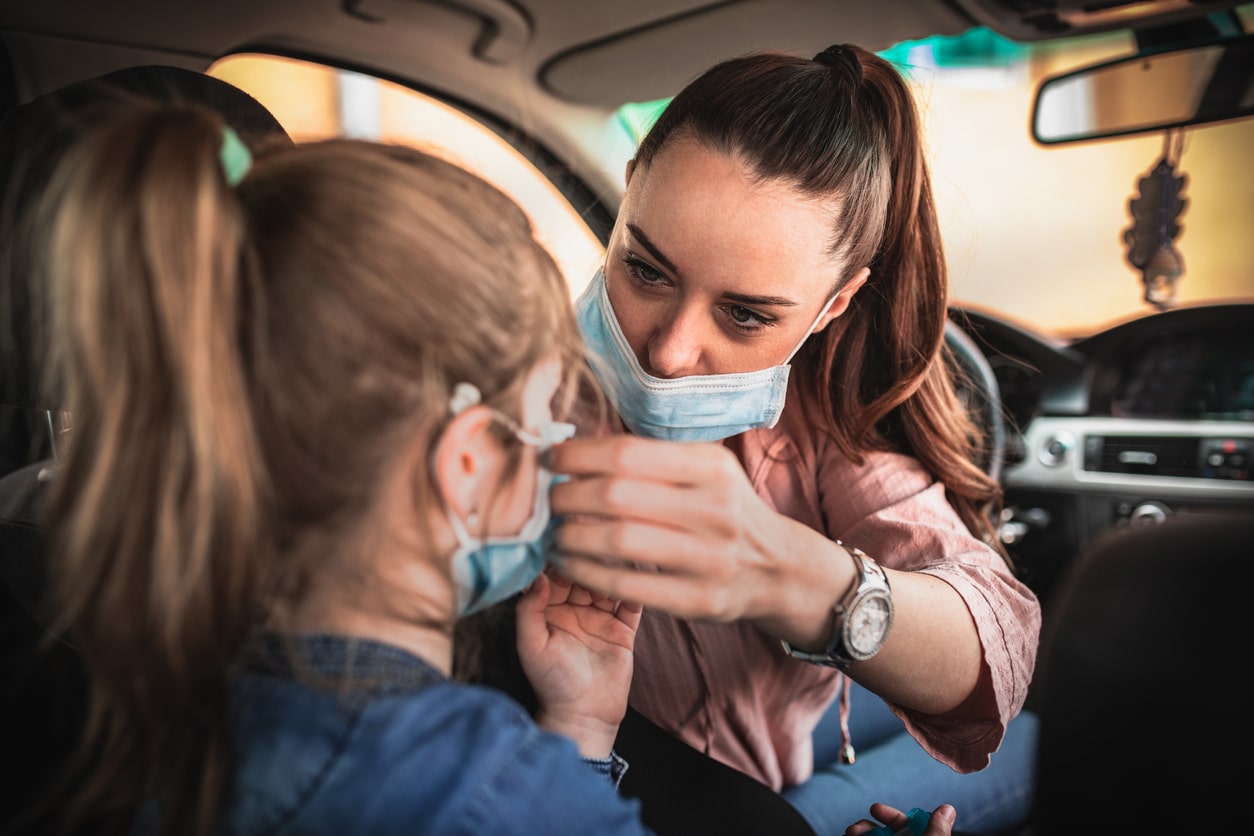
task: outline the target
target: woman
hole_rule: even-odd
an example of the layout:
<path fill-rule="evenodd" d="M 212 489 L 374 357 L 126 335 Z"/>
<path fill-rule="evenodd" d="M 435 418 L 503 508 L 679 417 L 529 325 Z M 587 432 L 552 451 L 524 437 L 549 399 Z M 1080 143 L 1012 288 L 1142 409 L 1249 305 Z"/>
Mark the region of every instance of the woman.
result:
<path fill-rule="evenodd" d="M 636 806 L 614 792 L 624 766 L 610 751 L 626 702 L 639 611 L 540 573 L 550 517 L 543 451 L 570 434 L 551 411 L 579 388 L 581 347 L 563 280 L 516 205 L 476 177 L 417 151 L 343 140 L 272 149 L 256 161 L 217 115 L 191 106 L 138 106 L 105 123 L 69 155 L 50 187 L 47 253 L 53 390 L 76 417 L 50 496 L 48 521 L 59 627 L 82 651 L 92 692 L 78 769 L 67 776 L 67 819 L 88 829 L 193 834 L 287 832 L 643 832 Z M 451 681 L 456 620 L 527 588 L 518 609 L 518 652 L 539 701 L 538 724 L 500 692 Z"/>
<path fill-rule="evenodd" d="M 1015 576 L 992 531 L 999 486 L 973 463 L 983 441 L 956 396 L 942 350 L 948 299 L 946 270 L 914 101 L 900 76 L 887 62 L 858 47 L 836 45 L 812 60 L 764 52 L 713 66 L 677 95 L 642 142 L 627 171 L 627 188 L 603 267 L 575 307 L 599 379 L 631 435 L 575 440 L 551 451 L 552 469 L 573 477 L 553 490 L 554 511 L 571 517 L 558 529 L 563 573 L 592 590 L 645 605 L 630 705 L 680 739 L 786 793 L 819 832 L 837 831 L 877 799 L 905 808 L 954 801 L 966 827 L 977 831 L 1026 810 L 1031 777 L 1025 766 L 1006 798 L 998 787 L 976 812 L 948 786 L 934 799 L 923 775 L 855 765 L 849 721 L 851 679 L 886 701 L 938 773 L 968 773 L 986 768 L 1025 703 L 1040 626 L 1039 602 Z M 836 699 L 842 766 L 817 765 L 846 785 L 835 789 L 816 782 L 813 731 Z M 1027 715 L 1012 756 L 1030 764 L 1033 719 Z"/>

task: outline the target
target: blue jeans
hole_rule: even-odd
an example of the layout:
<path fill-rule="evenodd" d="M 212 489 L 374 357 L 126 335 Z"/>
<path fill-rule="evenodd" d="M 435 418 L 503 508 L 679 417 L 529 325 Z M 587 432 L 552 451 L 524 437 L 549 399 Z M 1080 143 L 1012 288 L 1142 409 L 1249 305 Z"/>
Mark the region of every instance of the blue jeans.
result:
<path fill-rule="evenodd" d="M 1026 823 L 1033 793 L 1038 719 L 1026 710 L 1010 723 L 1000 749 L 992 755 L 990 765 L 977 773 L 961 774 L 933 759 L 906 731 L 903 724 L 876 695 L 854 682 L 851 689 L 850 733 L 857 760 L 852 766 L 839 761 L 841 741 L 838 699 L 833 704 L 814 732 L 815 774 L 807 782 L 784 790 L 784 795 L 820 836 L 843 834 L 846 827 L 861 818 L 869 818 L 869 805 L 880 800 L 906 812 L 915 806 L 929 811 L 943 803 L 951 803 L 957 810 L 956 830 L 989 836 L 1010 832 Z"/>

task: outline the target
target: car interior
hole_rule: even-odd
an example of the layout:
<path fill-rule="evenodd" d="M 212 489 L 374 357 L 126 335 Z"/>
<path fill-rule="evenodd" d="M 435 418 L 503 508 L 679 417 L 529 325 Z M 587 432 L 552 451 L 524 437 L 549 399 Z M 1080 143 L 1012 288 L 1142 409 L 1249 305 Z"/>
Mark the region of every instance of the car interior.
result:
<path fill-rule="evenodd" d="M 75 109 L 109 94 L 82 83 L 139 68 L 166 94 L 225 108 L 239 97 L 258 106 L 265 131 L 298 141 L 339 134 L 434 145 L 460 158 L 519 197 L 578 294 L 601 256 L 622 194 L 624 167 L 645 124 L 689 80 L 715 61 L 763 48 L 813 55 L 833 43 L 858 43 L 900 63 L 921 86 L 953 287 L 946 346 L 964 397 L 989 442 L 980 463 L 1005 489 L 999 536 L 1052 624 L 1056 601 L 1095 552 L 1119 548 L 1120 535 L 1186 519 L 1194 526 L 1254 519 L 1254 235 L 1254 169 L 1246 164 L 1254 139 L 1254 3 L 1195 0 L 736 0 L 222 0 L 213 4 L 174 0 L 0 2 L 0 234 L 0 564 L 0 633 L 9 774 L 23 777 L 5 790 L 0 820 L 47 784 L 73 738 L 80 685 L 71 647 L 48 634 L 41 599 L 39 487 L 55 477 L 57 445 L 73 430 L 72 414 L 41 397 L 25 284 L 34 273 L 16 241 L 64 130 Z M 718 808 L 722 824 L 704 832 L 809 832 L 782 800 L 732 770 L 698 765 L 680 752 L 673 771 L 636 790 L 650 799 L 681 782 L 689 784 L 683 803 L 646 802 L 646 818 L 660 832 L 692 832 Z M 1213 541 L 1221 551 L 1239 550 L 1243 541 L 1230 535 Z M 1029 150 L 1003 160 L 999 152 L 1014 141 Z M 89 89 L 88 100 L 65 99 L 65 89 Z M 1057 832 L 1025 822 L 1018 834 Z"/>

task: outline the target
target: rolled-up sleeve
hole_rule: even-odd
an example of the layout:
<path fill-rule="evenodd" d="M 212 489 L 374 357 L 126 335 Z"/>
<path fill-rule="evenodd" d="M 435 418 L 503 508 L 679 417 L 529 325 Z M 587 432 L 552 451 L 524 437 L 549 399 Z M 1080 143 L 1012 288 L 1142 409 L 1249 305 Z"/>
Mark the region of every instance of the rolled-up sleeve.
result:
<path fill-rule="evenodd" d="M 861 466 L 851 463 L 833 446 L 820 443 L 817 448 L 819 501 L 827 535 L 859 547 L 889 568 L 930 574 L 948 583 L 963 598 L 976 626 L 986 666 L 980 687 L 991 692 L 992 699 L 975 700 L 951 714 L 929 715 L 892 705 L 914 737 L 935 758 L 963 773 L 983 768 L 999 745 L 1008 723 L 1023 707 L 1034 669 L 1041 622 L 1040 602 L 997 551 L 970 532 L 945 497 L 944 488 L 914 458 L 890 453 L 870 453 Z M 996 708 L 983 718 L 972 718 L 969 704 L 989 704 Z"/>

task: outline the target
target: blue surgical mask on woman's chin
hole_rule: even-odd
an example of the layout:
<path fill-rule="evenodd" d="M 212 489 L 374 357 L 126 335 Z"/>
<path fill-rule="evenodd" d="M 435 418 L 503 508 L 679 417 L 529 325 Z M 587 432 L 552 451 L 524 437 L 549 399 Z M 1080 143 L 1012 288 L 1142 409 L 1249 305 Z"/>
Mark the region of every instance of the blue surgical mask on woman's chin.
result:
<path fill-rule="evenodd" d="M 717 441 L 753 429 L 774 427 L 783 411 L 792 358 L 830 305 L 830 299 L 784 363 L 760 371 L 730 374 L 698 375 L 667 379 L 655 377 L 644 371 L 624 335 L 610 303 L 603 270 L 599 270 L 576 302 L 578 320 L 596 377 L 628 429 L 638 435 L 651 438 L 684 441 Z"/>
<path fill-rule="evenodd" d="M 517 534 L 478 539 L 470 535 L 462 521 L 453 512 L 447 516 L 459 544 L 451 558 L 453 578 L 458 594 L 458 615 L 470 615 L 509 598 L 527 587 L 544 570 L 560 518 L 551 516 L 549 489 L 559 478 L 540 465 L 537 474 L 535 499 L 530 517 Z M 575 435 L 575 425 L 550 421 L 535 434 L 512 426 L 514 432 L 521 442 L 537 447 L 541 452 Z M 471 388 L 470 384 L 459 384 L 459 395 Z M 478 403 L 478 391 L 474 389 L 473 402 Z"/>

